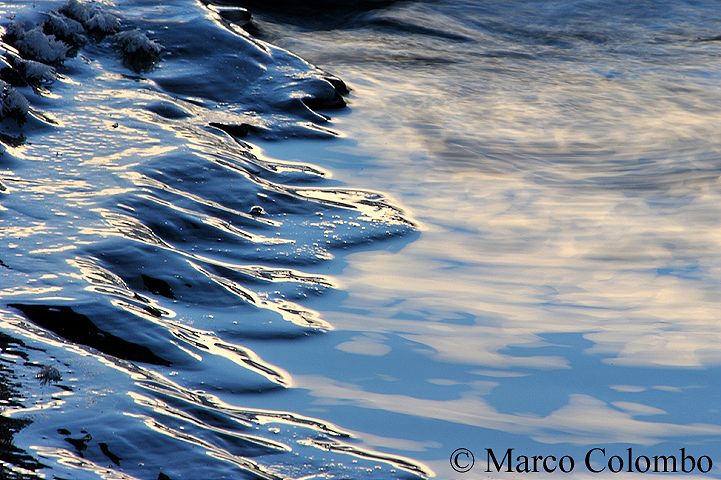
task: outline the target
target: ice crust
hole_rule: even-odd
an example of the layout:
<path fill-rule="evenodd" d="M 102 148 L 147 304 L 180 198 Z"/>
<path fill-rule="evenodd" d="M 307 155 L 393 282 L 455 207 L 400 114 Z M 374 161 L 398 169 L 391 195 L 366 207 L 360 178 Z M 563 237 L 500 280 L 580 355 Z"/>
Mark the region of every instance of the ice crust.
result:
<path fill-rule="evenodd" d="M 162 46 L 139 30 L 121 31 L 122 23 L 119 17 L 105 10 L 102 4 L 93 1 L 69 0 L 60 9 L 43 14 L 42 20 L 34 22 L 16 20 L 6 26 L 2 35 L 4 45 L 0 50 L 0 121 L 7 118 L 24 119 L 29 110 L 29 103 L 26 97 L 13 87 L 28 85 L 36 89 L 50 85 L 57 77 L 56 67 L 60 66 L 70 56 L 74 56 L 81 47 L 90 41 L 101 42 L 108 38 L 119 52 L 126 66 L 137 71 L 149 69 L 160 60 Z"/>

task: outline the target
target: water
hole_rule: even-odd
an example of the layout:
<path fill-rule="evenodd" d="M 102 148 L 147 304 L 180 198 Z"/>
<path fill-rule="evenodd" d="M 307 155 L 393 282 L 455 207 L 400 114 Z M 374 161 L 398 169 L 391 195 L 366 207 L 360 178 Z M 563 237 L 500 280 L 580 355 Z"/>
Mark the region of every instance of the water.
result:
<path fill-rule="evenodd" d="M 529 454 L 572 455 L 580 465 L 587 450 L 599 446 L 613 453 L 672 454 L 682 448 L 714 458 L 719 450 L 719 271 L 719 89 L 720 17 L 714 2 L 378 2 L 354 6 L 272 7 L 247 1 L 255 17 L 247 32 L 194 2 L 126 0 L 108 9 L 164 46 L 161 63 L 139 74 L 127 68 L 108 41 L 88 44 L 59 68 L 62 78 L 40 96 L 24 89 L 37 115 L 22 127 L 25 142 L 8 142 L 2 160 L 2 293 L 9 382 L 6 417 L 30 422 L 10 427 L 17 449 L 2 461 L 62 478 L 244 478 L 456 478 L 447 458 L 458 447 L 470 448 L 482 464 L 485 448 Z M 61 6 L 61 2 L 16 2 L 2 7 L 5 17 L 18 11 L 31 18 Z M 33 377 L 41 365 L 55 365 L 64 377 L 58 385 L 43 386 Z M 341 78 L 352 91 L 330 78 L 289 51 Z M 480 466 L 462 478 L 486 478 Z M 702 478 L 721 478 L 716 467 Z M 570 477 L 586 475 L 581 464 Z"/>

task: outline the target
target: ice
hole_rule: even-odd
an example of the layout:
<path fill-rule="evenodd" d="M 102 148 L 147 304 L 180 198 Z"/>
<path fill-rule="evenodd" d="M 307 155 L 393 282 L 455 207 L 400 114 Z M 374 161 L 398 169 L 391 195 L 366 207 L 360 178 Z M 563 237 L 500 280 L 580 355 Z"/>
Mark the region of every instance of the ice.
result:
<path fill-rule="evenodd" d="M 97 32 L 105 34 L 109 34 L 117 32 L 120 28 L 120 22 L 119 18 L 111 14 L 102 12 L 98 12 L 89 19 L 85 25 L 86 28 L 92 32 Z"/>
<path fill-rule="evenodd" d="M 81 2 L 77 0 L 69 0 L 67 4 L 60 9 L 60 13 L 80 23 L 89 31 L 93 33 L 105 35 L 114 33 L 120 30 L 121 23 L 118 17 L 110 13 L 106 12 L 97 4 L 93 2 Z"/>
<path fill-rule="evenodd" d="M 81 23 L 76 20 L 65 16 L 56 12 L 50 12 L 47 17 L 43 25 L 43 29 L 46 34 L 51 34 L 73 47 L 79 47 L 85 44 L 87 40 L 85 36 L 85 30 Z"/>
<path fill-rule="evenodd" d="M 69 46 L 63 42 L 56 39 L 54 35 L 46 35 L 43 31 L 41 27 L 35 27 L 26 31 L 24 26 L 18 23 L 12 23 L 8 29 L 4 37 L 7 42 L 16 47 L 23 56 L 45 63 L 55 64 L 60 63 L 65 59 L 69 49 Z"/>
<path fill-rule="evenodd" d="M 161 58 L 162 46 L 138 29 L 118 33 L 122 24 L 118 17 L 105 11 L 99 3 L 70 0 L 62 8 L 31 18 L 17 19 L 8 25 L 2 33 L 3 46 L 0 50 L 0 120 L 7 118 L 24 119 L 29 110 L 28 100 L 12 86 L 24 87 L 29 85 L 35 88 L 48 85 L 58 78 L 55 68 L 90 40 L 101 43 L 106 38 L 110 38 L 122 55 L 124 64 L 130 68 L 138 71 L 150 68 Z M 113 37 L 105 37 L 114 33 Z"/>
<path fill-rule="evenodd" d="M 53 82 L 56 78 L 57 75 L 55 69 L 51 66 L 43 63 L 30 60 L 20 60 L 15 63 L 17 68 L 29 84 L 34 85 L 45 84 Z"/>
<path fill-rule="evenodd" d="M 150 68 L 153 64 L 159 60 L 162 49 L 161 45 L 154 41 L 148 38 L 146 34 L 138 30 L 130 30 L 119 33 L 114 36 L 114 40 L 121 52 L 124 60 L 127 65 L 136 70 L 140 70 Z"/>
<path fill-rule="evenodd" d="M 0 79 L 0 118 L 14 118 L 21 120 L 25 118 L 29 110 L 29 104 L 26 98 L 5 82 Z"/>
<path fill-rule="evenodd" d="M 77 0 L 69 0 L 67 4 L 60 10 L 61 13 L 83 24 L 89 21 L 94 11 L 96 11 L 97 7 L 91 10 L 90 6 Z"/>

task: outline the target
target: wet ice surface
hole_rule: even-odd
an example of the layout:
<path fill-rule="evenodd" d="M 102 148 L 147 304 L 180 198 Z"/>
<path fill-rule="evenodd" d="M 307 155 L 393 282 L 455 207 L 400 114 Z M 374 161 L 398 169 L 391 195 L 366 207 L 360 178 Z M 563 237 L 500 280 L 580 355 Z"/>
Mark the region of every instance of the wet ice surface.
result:
<path fill-rule="evenodd" d="M 16 401 L 4 409 L 4 416 L 30 422 L 13 439 L 32 459 L 12 455 L 4 460 L 18 477 L 35 470 L 49 478 L 308 478 L 419 477 L 429 472 L 422 464 L 373 449 L 338 425 L 293 411 L 292 402 L 274 410 L 249 404 L 246 396 L 280 396 L 295 383 L 288 366 L 273 363 L 271 356 L 286 344 L 311 342 L 334 328 L 316 311 L 304 305 L 307 299 L 336 288 L 337 281 L 323 270 L 345 248 L 405 236 L 416 230 L 413 221 L 384 195 L 331 180 L 329 172 L 306 162 L 269 161 L 257 156 L 254 147 L 240 138 L 251 132 L 264 138 L 333 137 L 325 110 L 343 107 L 343 83 L 285 51 L 254 39 L 193 2 L 135 2 L 85 8 L 78 2 L 22 2 L 1 6 L 7 26 L 4 76 L 28 101 L 30 111 L 5 116 L 3 127 L 0 294 L 3 331 L 27 343 L 25 356 L 5 354 L 20 382 Z M 31 83 L 17 65 L 30 60 L 54 68 L 47 84 Z"/>
<path fill-rule="evenodd" d="M 29 101 L 30 114 L 21 129 L 12 117 L 4 124 L 0 184 L 0 285 L 3 361 L 8 370 L 6 418 L 33 422 L 8 424 L 18 450 L 1 461 L 61 478 L 206 478 L 413 478 L 434 472 L 441 478 L 455 478 L 446 461 L 456 447 L 541 454 L 582 456 L 592 446 L 667 455 L 683 447 L 714 456 L 719 449 L 719 255 L 719 42 L 721 16 L 713 2 L 660 2 L 656 5 L 621 2 L 354 2 L 314 2 L 311 9 L 289 3 L 243 2 L 255 16 L 228 3 L 126 0 L 101 10 L 118 17 L 77 16 L 85 29 L 109 26 L 108 36 L 90 32 L 78 50 L 33 87 L 16 87 Z M 66 2 L 15 2 L 0 6 L 8 26 L 14 13 L 30 30 Z M 353 90 L 287 51 L 270 46 L 276 44 L 336 74 Z M 62 378 L 43 385 L 36 374 L 55 367 Z M 484 478 L 479 469 L 464 478 Z"/>

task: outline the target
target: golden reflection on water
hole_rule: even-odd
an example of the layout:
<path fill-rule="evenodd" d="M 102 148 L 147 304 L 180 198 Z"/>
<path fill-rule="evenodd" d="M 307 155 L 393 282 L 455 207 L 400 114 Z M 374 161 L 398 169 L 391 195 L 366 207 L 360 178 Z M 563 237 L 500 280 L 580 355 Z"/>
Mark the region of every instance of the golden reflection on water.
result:
<path fill-rule="evenodd" d="M 711 376 L 721 362 L 721 302 L 717 293 L 721 274 L 721 239 L 718 228 L 721 200 L 719 79 L 720 68 L 705 57 L 719 47 L 695 45 L 696 31 L 683 38 L 633 38 L 638 44 L 574 43 L 581 52 L 520 42 L 503 29 L 494 37 L 491 23 L 469 34 L 477 43 L 443 42 L 431 36 L 395 36 L 351 30 L 273 32 L 285 45 L 335 68 L 353 88 L 352 113 L 335 121 L 350 140 L 294 156 L 292 149 L 269 146 L 268 154 L 290 159 L 318 158 L 341 180 L 391 193 L 425 226 L 419 238 L 395 251 L 351 252 L 341 278 L 349 295 L 336 310 L 324 315 L 339 331 L 353 334 L 336 345 L 353 368 L 365 362 L 378 368 L 365 373 L 374 379 L 323 372 L 293 378 L 315 398 L 313 404 L 332 412 L 334 405 L 362 407 L 382 430 L 387 417 L 442 420 L 455 426 L 444 426 L 447 453 L 429 445 L 417 446 L 435 459 L 430 467 L 450 476 L 446 456 L 461 434 L 488 446 L 509 433 L 543 444 L 594 445 L 600 443 L 651 445 L 685 439 L 710 444 L 721 432 L 714 419 L 713 399 L 702 405 L 703 422 L 688 413 L 684 401 L 718 393 Z M 389 363 L 408 357 L 410 348 L 419 353 L 412 366 L 385 377 L 374 357 Z M 451 59 L 443 67 L 397 60 L 403 54 Z M 683 380 L 683 372 L 705 372 L 710 381 L 702 385 Z M 493 56 L 494 42 L 528 57 Z M 421 3 L 402 6 L 413 12 L 428 10 Z M 557 28 L 567 20 L 558 18 L 547 28 Z M 533 389 L 554 391 L 533 398 Z M 413 440 L 437 438 L 420 433 Z"/>
<path fill-rule="evenodd" d="M 371 331 L 382 332 L 389 321 L 403 336 L 431 347 L 437 358 L 486 367 L 567 368 L 566 360 L 552 356 L 516 357 L 502 352 L 515 345 L 541 345 L 544 333 L 577 333 L 593 343 L 588 353 L 604 355 L 605 361 L 620 365 L 694 367 L 721 364 L 721 331 L 717 327 L 721 309 L 715 285 L 721 271 L 721 237 L 717 231 L 721 182 L 714 160 L 721 150 L 715 131 L 721 116 L 712 99 L 721 95 L 721 88 L 693 65 L 672 74 L 632 63 L 621 75 L 584 63 L 531 63 L 488 58 L 475 84 L 465 77 L 434 76 L 422 68 L 402 70 L 396 63 L 379 61 L 373 69 L 342 64 L 357 96 L 352 117 L 338 119 L 349 136 L 363 141 L 329 148 L 330 154 L 362 156 L 369 165 L 363 172 L 366 183 L 394 193 L 426 226 L 422 236 L 399 253 L 367 252 L 352 257 L 343 278 L 352 294 L 346 306 L 378 312 L 362 321 Z M 343 59 L 331 40 L 338 32 L 317 36 L 312 40 Z M 472 315 L 471 325 L 444 324 L 462 313 Z M 337 326 L 352 329 L 361 319 L 338 318 Z M 356 175 L 339 162 L 337 176 Z M 394 116 L 384 114 L 386 105 L 394 105 Z M 397 319 L 414 315 L 419 321 Z"/>
<path fill-rule="evenodd" d="M 440 357 L 487 366 L 511 366 L 515 360 L 496 353 L 511 345 L 535 343 L 543 332 L 579 332 L 595 344 L 592 352 L 603 353 L 621 364 L 634 365 L 700 366 L 721 361 L 721 333 L 716 327 L 721 308 L 711 283 L 658 272 L 662 268 L 684 268 L 685 262 L 675 254 L 682 247 L 687 255 L 707 257 L 702 273 L 713 277 L 721 244 L 713 228 L 707 228 L 707 218 L 687 214 L 708 205 L 704 197 L 676 212 L 659 212 L 640 199 L 609 191 L 590 191 L 579 201 L 568 201 L 565 191 L 535 191 L 520 178 L 514 183 L 507 178 L 501 186 L 492 179 L 475 176 L 472 189 L 463 190 L 457 185 L 435 185 L 424 198 L 429 232 L 398 255 L 382 252 L 364 253 L 352 265 L 347 277 L 357 307 L 373 304 L 379 295 L 403 299 L 384 316 L 393 317 L 393 311 L 415 311 L 431 323 L 454 317 L 458 311 L 472 314 L 478 319 L 473 326 L 416 323 L 407 336 L 433 347 Z M 556 358 L 522 358 L 524 364 L 546 367 L 562 366 Z"/>

